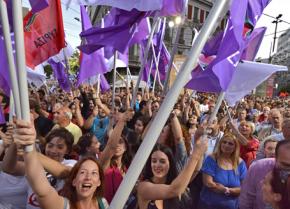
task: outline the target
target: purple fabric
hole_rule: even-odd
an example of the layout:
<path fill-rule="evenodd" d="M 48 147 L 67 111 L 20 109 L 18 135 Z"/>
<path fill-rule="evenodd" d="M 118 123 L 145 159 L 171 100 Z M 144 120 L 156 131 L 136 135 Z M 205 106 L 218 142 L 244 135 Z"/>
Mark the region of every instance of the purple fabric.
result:
<path fill-rule="evenodd" d="M 77 87 L 84 81 L 89 78 L 97 75 L 98 74 L 102 74 L 107 72 L 108 70 L 106 66 L 106 63 L 103 55 L 102 50 L 98 50 L 90 54 L 88 54 L 82 53 L 80 57 L 80 66 L 79 73 L 77 79 L 76 85 Z M 91 27 L 92 25 L 84 6 L 81 6 L 80 9 L 81 9 L 82 25 L 82 29 L 85 30 Z"/>
<path fill-rule="evenodd" d="M 29 0 L 30 4 L 32 8 L 32 12 L 35 13 L 36 13 L 44 9 L 49 6 L 48 0 Z"/>
<path fill-rule="evenodd" d="M 101 91 L 104 92 L 110 90 L 110 85 L 103 74 L 100 74 L 100 83 Z"/>
<path fill-rule="evenodd" d="M 2 106 L 0 106 L 0 124 L 5 124 L 6 122 L 5 117 L 3 111 Z"/>
<path fill-rule="evenodd" d="M 239 62 L 243 45 L 243 36 L 244 22 L 246 14 L 248 0 L 243 1 L 235 0 L 232 3 L 230 11 L 230 17 L 225 31 L 218 50 L 216 59 L 211 62 L 207 68 L 203 71 L 192 71 L 192 80 L 185 86 L 192 89 L 205 92 L 218 92 L 226 90 L 231 80 L 233 73 L 238 62 Z"/>
<path fill-rule="evenodd" d="M 252 34 L 251 33 L 246 33 L 250 28 L 250 32 L 255 26 L 257 19 L 251 19 L 254 13 L 256 18 L 262 15 L 263 7 L 267 5 L 268 1 L 267 2 L 258 0 L 260 1 L 257 2 L 262 3 L 258 8 L 256 4 L 248 3 L 252 0 L 238 1 L 240 0 L 233 0 L 230 10 L 230 17 L 225 31 L 216 54 L 216 58 L 203 70 L 199 67 L 192 72 L 192 78 L 189 83 L 187 83 L 185 87 L 199 91 L 208 92 L 218 92 L 225 91 L 228 87 L 232 77 L 235 69 L 238 63 L 241 58 L 243 52 L 247 47 L 247 43 L 250 39 Z M 211 50 L 208 50 L 208 55 L 212 54 L 216 47 L 212 47 Z M 219 38 L 215 39 L 218 43 Z M 250 27 L 249 27 L 248 23 L 251 22 Z"/>
<path fill-rule="evenodd" d="M 72 0 L 71 2 L 72 4 L 85 5 L 103 5 L 110 6 L 114 8 L 117 8 L 128 11 L 135 9 L 139 11 L 152 11 L 158 13 L 158 15 L 163 16 L 175 16 L 179 15 L 184 12 L 185 8 L 186 8 L 187 0 Z M 67 4 L 68 6 L 69 0 L 62 0 L 66 6 Z"/>
<path fill-rule="evenodd" d="M 70 2 L 80 5 L 104 5 L 122 9 L 124 10 L 131 11 L 132 9 L 136 9 L 140 11 L 146 11 L 159 10 L 162 8 L 162 4 L 164 0 L 73 0 Z M 63 0 L 64 4 L 68 5 L 69 0 Z"/>
<path fill-rule="evenodd" d="M 118 56 L 118 60 L 120 60 L 126 64 L 128 67 L 129 60 L 129 56 L 128 47 L 124 53 L 120 53 L 119 51 Z M 104 57 L 109 60 L 111 58 L 114 56 L 114 48 L 112 47 L 104 47 Z"/>
<path fill-rule="evenodd" d="M 0 63 L 0 67 L 1 65 L 0 72 L 0 87 L 8 97 L 10 94 L 11 85 L 10 80 L 9 68 L 8 61 L 4 39 L 4 37 L 2 36 L 0 36 L 0 58 L 1 56 Z M 11 35 L 12 43 L 14 43 L 14 36 L 13 34 Z M 14 48 L 14 44 L 12 44 L 13 49 Z"/>
<path fill-rule="evenodd" d="M 265 209 L 266 205 L 263 200 L 262 189 L 262 184 L 263 180 L 268 173 L 274 168 L 275 164 L 275 159 L 271 158 L 267 158 L 267 159 L 258 160 L 251 165 L 247 173 L 247 175 L 243 182 L 241 189 L 241 193 L 239 197 L 239 208 L 242 209 Z"/>
<path fill-rule="evenodd" d="M 271 1 L 272 0 L 249 0 L 248 4 L 247 13 L 247 18 L 250 22 L 251 24 L 255 26 L 258 20 L 262 14 L 262 13 L 264 9 Z"/>
<path fill-rule="evenodd" d="M 85 44 L 79 46 L 80 50 L 88 54 L 92 52 L 105 46 L 110 46 L 122 53 L 124 53 L 128 47 L 136 43 L 135 40 L 134 35 L 137 34 L 140 36 L 142 35 L 145 38 L 149 34 L 138 30 L 138 27 L 142 19 L 146 17 L 147 13 L 138 11 L 134 9 L 129 12 L 124 10 L 116 9 L 114 23 L 116 23 L 112 26 L 101 28 L 94 27 L 82 32 L 80 35 L 84 40 Z M 139 40 L 142 38 L 140 37 L 137 39 Z"/>
<path fill-rule="evenodd" d="M 53 70 L 54 76 L 58 81 L 59 84 L 62 89 L 67 92 L 70 92 L 71 88 L 70 82 L 67 74 L 66 71 L 64 64 L 61 62 L 56 62 L 52 59 L 49 59 L 48 62 L 51 66 Z"/>
<path fill-rule="evenodd" d="M 9 23 L 10 31 L 13 31 L 13 23 L 12 8 L 12 0 L 4 0 L 6 3 L 7 8 L 8 18 Z M 2 37 L 3 33 L 2 28 L 2 24 L 0 20 L 0 34 Z"/>
<path fill-rule="evenodd" d="M 223 31 L 221 31 L 218 33 L 207 42 L 203 49 L 203 52 L 202 52 L 205 56 L 209 56 L 216 55 L 218 51 L 219 47 L 223 37 Z"/>
<path fill-rule="evenodd" d="M 163 0 L 163 5 L 161 10 L 160 13 L 161 16 L 174 16 L 181 15 L 185 10 L 187 2 L 187 0 Z"/>
<path fill-rule="evenodd" d="M 243 52 L 241 58 L 242 60 L 246 60 L 253 61 L 255 58 L 265 34 L 266 30 L 266 27 L 260 27 L 262 28 L 258 28 L 253 31 L 246 43 L 246 48 Z"/>
<path fill-rule="evenodd" d="M 170 55 L 164 43 L 162 43 L 161 47 L 159 63 L 158 64 L 158 68 L 161 82 L 162 80 L 163 82 L 166 78 L 166 74 L 167 66 L 169 63 L 170 59 Z M 156 67 L 154 64 L 152 70 L 152 75 L 155 76 L 156 68 Z M 157 49 L 155 53 L 159 53 L 157 51 Z"/>

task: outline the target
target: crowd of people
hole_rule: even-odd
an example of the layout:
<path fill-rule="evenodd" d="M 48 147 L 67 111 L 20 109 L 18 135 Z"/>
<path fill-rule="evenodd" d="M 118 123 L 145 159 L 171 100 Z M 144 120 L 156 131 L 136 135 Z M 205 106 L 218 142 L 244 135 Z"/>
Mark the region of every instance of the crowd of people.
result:
<path fill-rule="evenodd" d="M 114 99 L 111 91 L 98 93 L 94 86 L 83 85 L 68 94 L 60 89 L 50 93 L 45 87 L 38 90 L 30 89 L 29 99 L 31 122 L 20 120 L 15 117 L 9 121 L 10 106 L 8 97 L 0 93 L 2 110 L 7 122 L 1 125 L 0 158 L 0 209 L 107 209 L 122 181 L 157 112 L 162 111 L 160 107 L 164 98 L 161 91 L 152 92 L 148 90 L 138 92 L 136 102 L 131 106 L 132 88 L 117 88 Z M 223 102 L 216 116 L 212 117 L 218 95 L 206 93 L 193 93 L 185 89 L 180 95 L 162 131 L 138 180 L 125 205 L 124 209 L 279 209 L 289 209 L 290 205 L 290 98 L 263 98 L 252 95 L 246 97 L 233 107 L 229 107 Z"/>

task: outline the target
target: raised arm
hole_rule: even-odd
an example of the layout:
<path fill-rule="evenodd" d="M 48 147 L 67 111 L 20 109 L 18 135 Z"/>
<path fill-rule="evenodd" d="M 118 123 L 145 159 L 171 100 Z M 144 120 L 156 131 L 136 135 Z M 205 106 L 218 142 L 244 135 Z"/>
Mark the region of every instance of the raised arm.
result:
<path fill-rule="evenodd" d="M 247 145 L 248 143 L 248 142 L 247 138 L 242 135 L 238 129 L 233 123 L 231 120 L 229 124 L 232 130 L 232 132 L 237 138 L 242 145 Z"/>
<path fill-rule="evenodd" d="M 66 166 L 44 155 L 40 153 L 37 153 L 39 160 L 45 170 L 53 176 L 59 179 L 67 178 L 70 172 L 71 168 L 70 166 Z"/>
<path fill-rule="evenodd" d="M 102 109 L 108 117 L 109 113 L 110 115 L 110 110 L 106 105 L 102 103 L 101 99 L 98 97 L 95 99 L 95 101 L 98 107 Z"/>
<path fill-rule="evenodd" d="M 58 195 L 57 191 L 50 185 L 45 175 L 44 169 L 39 160 L 37 154 L 35 150 L 35 143 L 36 133 L 34 128 L 32 124 L 21 120 L 17 120 L 16 123 L 17 127 L 13 136 L 14 140 L 18 147 L 23 146 L 33 145 L 33 149 L 28 152 L 24 152 L 24 156 L 26 176 L 29 183 L 36 195 L 37 195 L 38 201 L 43 209 L 64 209 L 64 199 Z"/>
<path fill-rule="evenodd" d="M 115 150 L 119 142 L 123 130 L 125 126 L 127 121 L 128 121 L 132 118 L 134 113 L 132 109 L 128 110 L 124 113 L 120 114 L 120 115 L 119 119 L 110 136 L 106 146 L 100 157 L 101 166 L 102 164 L 104 170 L 108 168 L 110 164 L 111 159 L 114 155 L 115 154 Z"/>
<path fill-rule="evenodd" d="M 2 163 L 2 167 L 3 171 L 12 175 L 23 176 L 25 173 L 24 163 L 17 160 L 17 147 L 15 143 L 13 143 L 13 139 L 12 135 L 14 131 L 12 124 L 9 124 L 7 130 L 5 134 L 2 131 L 1 134 L 0 134 L 3 141 L 3 144 L 6 150 L 5 149 L 5 154 Z"/>
<path fill-rule="evenodd" d="M 74 101 L 76 106 L 76 110 L 75 115 L 77 120 L 77 124 L 79 127 L 83 127 L 84 125 L 84 119 L 81 113 L 80 104 L 80 102 L 78 98 L 77 97 Z"/>
<path fill-rule="evenodd" d="M 84 128 L 86 129 L 90 129 L 92 126 L 95 118 L 98 114 L 98 106 L 95 106 L 92 113 L 87 119 L 84 123 Z"/>
<path fill-rule="evenodd" d="M 174 179 L 170 185 L 162 184 L 154 184 L 150 182 L 142 182 L 139 184 L 137 189 L 138 193 L 139 200 L 139 205 L 141 204 L 142 206 L 142 202 L 152 200 L 160 200 L 169 199 L 174 197 L 178 197 L 184 192 L 188 185 L 191 179 L 193 173 L 199 161 L 199 160 L 205 152 L 207 148 L 207 140 L 197 140 L 193 149 L 193 151 L 191 155 L 187 164 L 177 177 Z"/>

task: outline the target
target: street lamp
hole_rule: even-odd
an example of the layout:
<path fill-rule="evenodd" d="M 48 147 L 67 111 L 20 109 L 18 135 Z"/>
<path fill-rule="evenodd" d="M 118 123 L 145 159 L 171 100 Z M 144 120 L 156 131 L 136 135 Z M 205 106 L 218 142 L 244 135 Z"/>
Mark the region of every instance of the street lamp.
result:
<path fill-rule="evenodd" d="M 174 26 L 174 20 L 173 22 L 172 20 L 168 22 L 168 26 L 171 28 L 175 27 Z"/>
<path fill-rule="evenodd" d="M 272 49 L 273 53 L 275 49 L 275 45 L 277 37 L 276 35 L 277 33 L 277 29 L 278 23 L 282 22 L 282 20 L 280 19 L 282 16 L 282 14 L 279 14 L 275 19 L 275 20 L 271 22 L 275 24 L 275 27 L 274 38 L 273 47 L 273 51 Z"/>
<path fill-rule="evenodd" d="M 175 24 L 177 25 L 181 24 L 182 20 L 183 19 L 179 16 L 178 15 L 175 19 Z"/>

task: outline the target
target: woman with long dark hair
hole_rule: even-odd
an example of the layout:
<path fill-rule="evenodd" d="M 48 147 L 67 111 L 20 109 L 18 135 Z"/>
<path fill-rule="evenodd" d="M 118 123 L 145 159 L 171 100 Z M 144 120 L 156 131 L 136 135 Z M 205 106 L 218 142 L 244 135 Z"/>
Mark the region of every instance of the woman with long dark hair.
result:
<path fill-rule="evenodd" d="M 199 162 L 207 148 L 207 140 L 201 141 L 199 138 L 196 142 L 191 155 L 189 159 L 187 164 L 179 174 L 178 173 L 175 160 L 171 151 L 167 146 L 157 144 L 154 148 L 145 167 L 144 174 L 144 180 L 139 183 L 137 187 L 137 192 L 139 209 L 169 209 L 188 208 L 185 201 L 179 201 L 179 197 L 184 193 Z"/>

